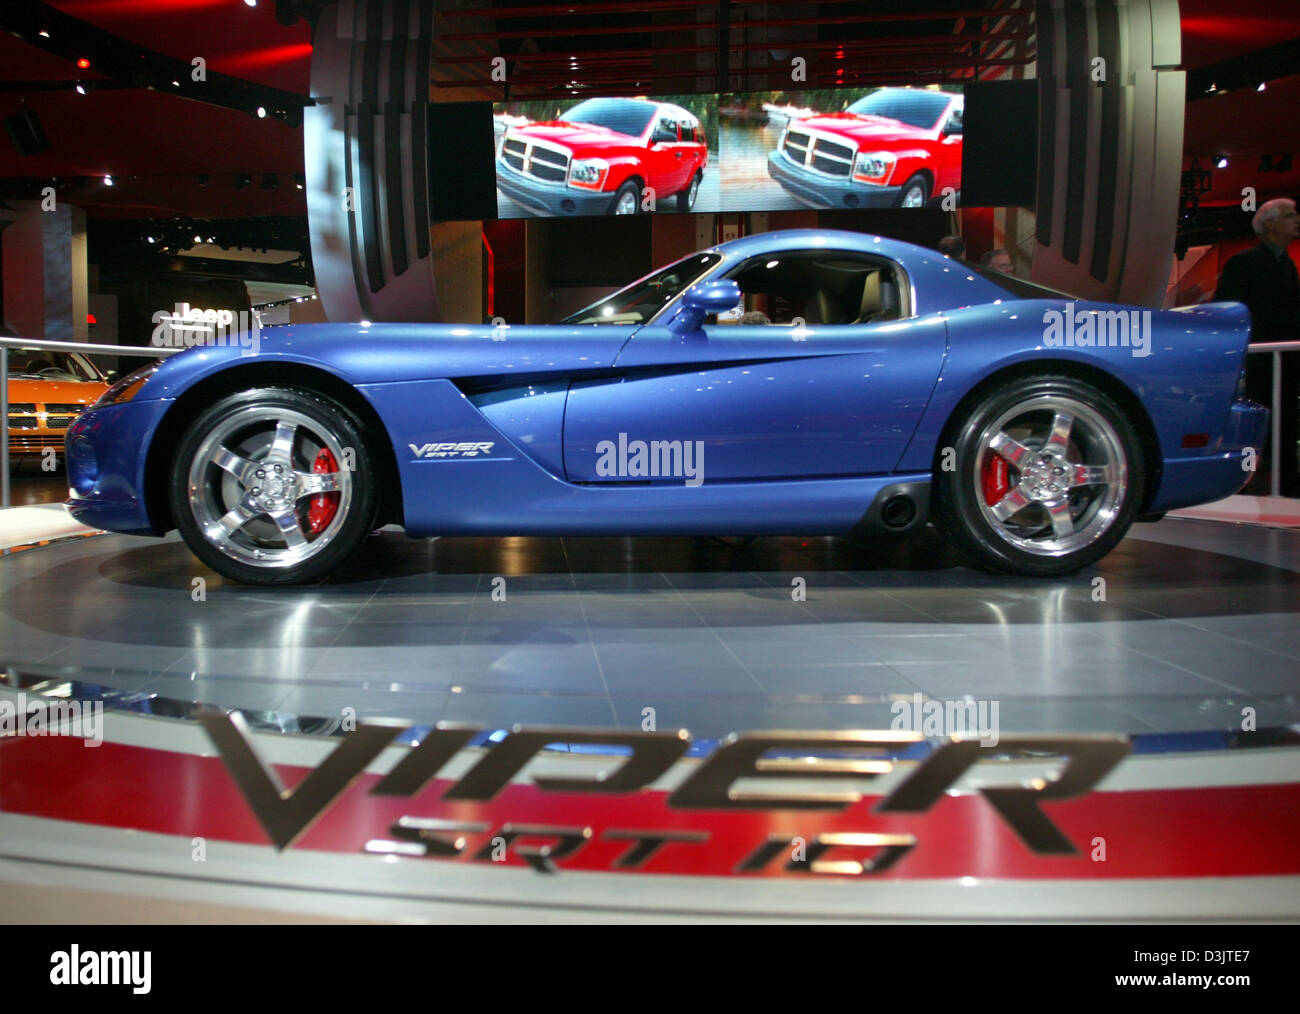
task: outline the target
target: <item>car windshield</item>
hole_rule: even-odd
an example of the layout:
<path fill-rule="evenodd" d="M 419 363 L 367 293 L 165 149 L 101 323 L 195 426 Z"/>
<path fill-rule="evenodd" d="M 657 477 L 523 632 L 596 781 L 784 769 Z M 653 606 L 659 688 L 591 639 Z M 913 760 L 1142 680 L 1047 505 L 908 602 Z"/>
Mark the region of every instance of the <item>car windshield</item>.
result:
<path fill-rule="evenodd" d="M 11 377 L 60 381 L 101 381 L 101 377 L 84 357 L 78 354 L 36 349 L 17 348 L 9 350 L 9 373 Z"/>
<path fill-rule="evenodd" d="M 928 129 L 934 126 L 952 98 L 951 93 L 914 90 L 883 89 L 856 101 L 848 107 L 847 111 L 854 114 L 879 116 L 893 119 L 920 128 Z"/>
<path fill-rule="evenodd" d="M 695 282 L 704 272 L 721 260 L 721 255 L 714 253 L 703 253 L 687 257 L 653 273 L 565 318 L 560 322 L 567 324 L 642 324 L 649 320 L 684 289 Z"/>
<path fill-rule="evenodd" d="M 656 111 L 655 104 L 639 100 L 638 99 L 592 99 L 583 102 L 564 113 L 560 118 L 565 121 L 603 127 L 629 136 L 638 137 L 645 131 Z"/>
<path fill-rule="evenodd" d="M 1076 296 L 1051 288 L 1027 281 L 1014 276 L 967 264 L 965 267 L 973 273 L 998 286 L 1018 300 L 1078 300 Z"/>

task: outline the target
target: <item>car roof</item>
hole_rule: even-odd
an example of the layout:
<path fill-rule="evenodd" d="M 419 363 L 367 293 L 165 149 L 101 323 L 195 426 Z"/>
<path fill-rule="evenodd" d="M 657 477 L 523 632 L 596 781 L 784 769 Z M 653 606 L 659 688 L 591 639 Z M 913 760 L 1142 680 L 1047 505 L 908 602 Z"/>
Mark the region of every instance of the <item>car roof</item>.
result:
<path fill-rule="evenodd" d="M 920 255 L 927 258 L 942 257 L 937 251 L 900 240 L 866 233 L 826 229 L 793 229 L 757 233 L 708 248 L 738 256 L 750 256 L 780 249 L 802 248 L 807 249 L 849 250 L 877 254 L 898 260 L 913 259 Z"/>

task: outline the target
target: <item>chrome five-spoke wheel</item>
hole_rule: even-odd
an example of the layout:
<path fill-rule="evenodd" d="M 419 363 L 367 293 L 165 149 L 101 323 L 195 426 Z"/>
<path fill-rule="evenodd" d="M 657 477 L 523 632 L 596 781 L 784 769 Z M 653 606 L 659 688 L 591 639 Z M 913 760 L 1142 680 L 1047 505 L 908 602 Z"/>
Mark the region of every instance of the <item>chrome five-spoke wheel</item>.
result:
<path fill-rule="evenodd" d="M 992 530 L 1011 545 L 1039 556 L 1063 556 L 1087 545 L 1110 528 L 1123 501 L 1127 480 L 1127 460 L 1119 435 L 1094 409 L 1072 398 L 1047 395 L 1027 400 L 1008 410 L 982 431 L 977 441 L 982 453 L 979 467 L 972 477 L 981 509 Z"/>
<path fill-rule="evenodd" d="M 1137 514 L 1144 491 L 1140 442 L 1132 423 L 1108 395 L 1088 384 L 1070 377 L 1044 377 L 1013 380 L 1007 388 L 988 394 L 974 406 L 956 438 L 954 468 L 937 470 L 938 518 L 965 556 L 981 566 L 1002 572 L 1047 575 L 1068 573 L 1099 559 L 1119 541 Z"/>
<path fill-rule="evenodd" d="M 309 392 L 287 389 L 266 389 L 225 398 L 200 415 L 181 442 L 172 501 L 178 526 L 195 553 L 216 570 L 238 579 L 258 583 L 286 583 L 321 575 L 353 549 L 374 508 L 368 489 L 368 469 L 357 465 L 365 453 L 356 420 L 342 407 Z"/>

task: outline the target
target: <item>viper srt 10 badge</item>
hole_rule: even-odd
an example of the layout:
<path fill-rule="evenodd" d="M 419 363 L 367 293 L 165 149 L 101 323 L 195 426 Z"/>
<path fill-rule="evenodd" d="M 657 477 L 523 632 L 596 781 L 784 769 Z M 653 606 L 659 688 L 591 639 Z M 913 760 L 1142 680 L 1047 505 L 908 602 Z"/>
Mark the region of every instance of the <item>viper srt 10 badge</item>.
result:
<path fill-rule="evenodd" d="M 494 442 L 440 442 L 436 443 L 426 443 L 422 445 L 407 444 L 416 459 L 431 459 L 472 458 L 489 454 L 494 446 Z"/>
<path fill-rule="evenodd" d="M 370 784 L 345 805 L 349 824 L 376 822 L 360 831 L 368 854 L 476 862 L 501 860 L 507 852 L 538 870 L 641 868 L 664 851 L 703 849 L 725 853 L 726 868 L 737 874 L 863 875 L 885 872 L 929 840 L 917 825 L 976 764 L 975 791 L 1033 855 L 1063 859 L 1080 856 L 1077 846 L 1039 805 L 1088 794 L 1130 751 L 1122 735 L 1003 736 L 995 750 L 965 738 L 946 740 L 919 762 L 899 762 L 890 758 L 926 742 L 920 734 L 898 731 L 768 732 L 729 737 L 702 761 L 685 758 L 692 739 L 684 732 L 517 728 L 486 750 L 466 748 L 483 730 L 461 724 L 435 727 L 383 775 L 365 772 L 406 728 L 404 722 L 361 723 L 290 791 L 257 755 L 242 715 L 208 712 L 199 718 L 251 810 L 276 849 L 290 847 L 360 779 Z M 521 773 L 552 744 L 606 745 L 622 752 L 607 759 L 612 769 L 579 777 Z M 873 806 L 859 782 L 894 774 Z M 1049 768 L 1030 778 L 1018 760 Z M 795 837 L 777 829 L 793 820 L 801 826 Z M 744 817 L 755 810 L 765 814 L 756 824 Z M 792 840 L 803 852 L 791 857 Z"/>

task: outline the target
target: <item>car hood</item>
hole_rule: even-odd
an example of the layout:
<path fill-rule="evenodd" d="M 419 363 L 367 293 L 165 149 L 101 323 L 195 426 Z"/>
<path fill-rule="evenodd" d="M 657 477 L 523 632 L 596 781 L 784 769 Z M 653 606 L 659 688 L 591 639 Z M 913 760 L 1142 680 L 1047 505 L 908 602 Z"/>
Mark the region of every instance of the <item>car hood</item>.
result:
<path fill-rule="evenodd" d="M 555 144 L 574 150 L 596 147 L 622 147 L 638 143 L 638 139 L 606 128 L 563 121 L 547 121 L 512 130 L 508 134 Z"/>
<path fill-rule="evenodd" d="M 77 403 L 92 404 L 108 388 L 107 384 L 97 381 L 59 381 L 10 378 L 8 385 L 8 396 L 10 403 Z"/>
<path fill-rule="evenodd" d="M 791 122 L 790 127 L 804 126 L 829 134 L 835 134 L 854 141 L 859 145 L 874 143 L 887 143 L 893 141 L 911 141 L 929 132 L 892 119 L 880 117 L 869 117 L 846 113 L 836 113 L 817 116 Z"/>

